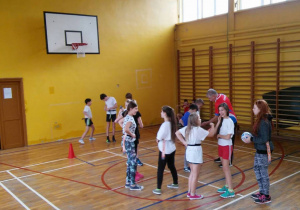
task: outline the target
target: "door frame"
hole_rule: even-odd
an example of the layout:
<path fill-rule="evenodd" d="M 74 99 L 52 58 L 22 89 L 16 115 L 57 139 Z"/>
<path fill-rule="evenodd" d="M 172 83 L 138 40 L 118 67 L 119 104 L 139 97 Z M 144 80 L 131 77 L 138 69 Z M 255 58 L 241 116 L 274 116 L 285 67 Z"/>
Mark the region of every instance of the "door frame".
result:
<path fill-rule="evenodd" d="M 24 95 L 23 82 L 23 78 L 0 78 L 0 83 L 7 82 L 18 82 L 19 84 L 20 90 L 19 88 L 20 94 L 21 112 L 22 117 L 23 131 L 23 140 L 24 146 L 28 146 L 27 137 L 27 130 L 26 121 L 25 108 Z M 3 144 L 1 140 L 1 150 L 3 150 Z M 2 126 L 0 123 L 0 133 L 2 130 Z"/>

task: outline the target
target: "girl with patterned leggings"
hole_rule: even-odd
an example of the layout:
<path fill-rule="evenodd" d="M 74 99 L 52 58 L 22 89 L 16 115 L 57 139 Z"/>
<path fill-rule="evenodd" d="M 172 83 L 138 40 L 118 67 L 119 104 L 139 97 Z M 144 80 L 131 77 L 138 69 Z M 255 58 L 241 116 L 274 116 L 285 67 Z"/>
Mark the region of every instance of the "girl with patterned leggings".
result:
<path fill-rule="evenodd" d="M 134 143 L 136 136 L 135 134 L 136 124 L 133 117 L 137 112 L 138 110 L 137 104 L 132 101 L 127 106 L 128 113 L 124 119 L 123 128 L 123 134 L 125 137 L 125 147 L 127 155 L 127 172 L 125 188 L 130 188 L 130 190 L 142 190 L 144 186 L 140 186 L 135 183 L 135 179 L 137 166 L 137 160 L 135 148 L 135 143 Z"/>
<path fill-rule="evenodd" d="M 259 187 L 259 192 L 251 196 L 254 200 L 255 203 L 261 204 L 270 203 L 271 201 L 271 197 L 269 194 L 269 190 L 270 184 L 268 172 L 268 167 L 271 162 L 271 154 L 274 148 L 273 142 L 271 140 L 271 134 L 273 125 L 271 112 L 269 106 L 265 100 L 257 100 L 254 105 L 253 110 L 254 115 L 256 115 L 256 120 L 253 127 L 253 136 L 246 136 L 246 140 L 245 143 L 249 143 L 252 141 L 256 150 L 254 161 L 254 170 Z"/>

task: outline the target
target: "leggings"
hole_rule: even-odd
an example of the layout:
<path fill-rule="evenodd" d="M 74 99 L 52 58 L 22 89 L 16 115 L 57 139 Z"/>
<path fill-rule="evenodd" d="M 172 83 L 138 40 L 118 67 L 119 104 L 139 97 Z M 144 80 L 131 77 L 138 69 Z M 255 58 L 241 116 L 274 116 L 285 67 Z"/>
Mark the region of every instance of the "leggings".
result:
<path fill-rule="evenodd" d="M 126 183 L 130 183 L 130 185 L 135 185 L 135 178 L 137 166 L 136 159 L 137 161 L 135 149 L 135 144 L 134 142 L 130 142 L 125 140 L 125 147 L 127 155 L 127 164 L 126 179 Z"/>
<path fill-rule="evenodd" d="M 230 164 L 232 164 L 234 155 L 233 153 L 234 149 L 235 137 L 235 135 L 237 131 L 237 123 L 234 123 L 234 133 L 232 137 L 232 152 L 230 162 Z"/>
<path fill-rule="evenodd" d="M 266 154 L 261 154 L 255 153 L 254 164 L 254 170 L 259 187 L 260 193 L 265 195 L 269 195 L 269 190 L 270 184 L 268 172 L 268 164 L 269 166 L 268 159 L 268 155 Z"/>
<path fill-rule="evenodd" d="M 161 189 L 162 182 L 163 180 L 163 176 L 166 164 L 167 164 L 169 169 L 170 169 L 173 179 L 173 184 L 178 184 L 178 180 L 177 171 L 175 167 L 175 150 L 173 153 L 169 154 L 165 154 L 165 157 L 164 161 L 161 157 L 162 157 L 162 153 L 163 152 L 159 151 L 158 165 L 157 176 L 157 189 Z"/>

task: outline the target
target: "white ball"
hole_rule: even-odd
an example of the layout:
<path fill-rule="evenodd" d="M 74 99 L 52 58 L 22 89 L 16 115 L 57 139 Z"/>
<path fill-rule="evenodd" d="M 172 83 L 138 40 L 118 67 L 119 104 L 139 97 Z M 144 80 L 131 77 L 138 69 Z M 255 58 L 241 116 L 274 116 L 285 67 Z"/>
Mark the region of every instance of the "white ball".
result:
<path fill-rule="evenodd" d="M 252 134 L 248 132 L 244 132 L 241 136 L 242 141 L 245 142 L 246 136 L 248 136 L 252 137 Z"/>

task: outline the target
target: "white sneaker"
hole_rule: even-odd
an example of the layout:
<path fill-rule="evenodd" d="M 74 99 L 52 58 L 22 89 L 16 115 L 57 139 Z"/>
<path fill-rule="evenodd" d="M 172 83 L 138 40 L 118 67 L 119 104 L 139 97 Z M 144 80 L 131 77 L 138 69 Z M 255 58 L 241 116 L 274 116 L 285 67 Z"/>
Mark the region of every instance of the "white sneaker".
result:
<path fill-rule="evenodd" d="M 90 138 L 88 139 L 90 140 L 96 140 L 96 139 L 92 137 Z"/>
<path fill-rule="evenodd" d="M 80 144 L 84 144 L 84 140 L 82 139 L 80 139 L 79 142 Z"/>

